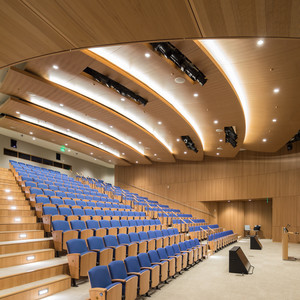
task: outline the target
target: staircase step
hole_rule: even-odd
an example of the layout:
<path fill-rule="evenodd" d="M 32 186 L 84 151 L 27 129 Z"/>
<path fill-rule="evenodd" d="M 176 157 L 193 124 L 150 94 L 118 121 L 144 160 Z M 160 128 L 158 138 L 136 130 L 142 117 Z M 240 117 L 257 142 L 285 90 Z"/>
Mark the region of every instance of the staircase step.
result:
<path fill-rule="evenodd" d="M 14 241 L 18 240 L 35 239 L 39 239 L 44 238 L 44 231 L 42 230 L 26 230 L 28 231 L 22 230 L 18 230 L 20 231 L 0 231 L 0 241 Z"/>
<path fill-rule="evenodd" d="M 13 209 L 9 209 L 1 210 L 0 208 L 0 217 L 7 216 L 35 216 L 35 211 L 33 210 L 21 210 Z M 12 206 L 13 208 L 15 207 L 13 206 Z"/>
<path fill-rule="evenodd" d="M 3 205 L 3 204 L 1 205 L 0 203 L 0 210 L 4 210 L 2 209 L 9 210 L 16 210 L 29 211 L 31 208 L 29 204 L 28 203 L 27 201 L 26 205 L 14 205 L 8 204 L 10 203 Z"/>
<path fill-rule="evenodd" d="M 40 299 L 54 294 L 65 290 L 70 288 L 71 284 L 71 280 L 69 275 L 59 275 L 23 285 L 1 291 L 0 292 L 0 299 L 11 300 L 25 300 Z M 46 293 L 42 295 L 39 295 L 39 292 L 43 292 L 44 290 Z"/>
<path fill-rule="evenodd" d="M 22 252 L 12 253 L 0 255 L 0 268 L 3 268 L 25 264 L 41 261 L 52 259 L 54 258 L 55 254 L 55 250 L 53 249 L 42 249 L 38 250 L 34 250 Z"/>
<path fill-rule="evenodd" d="M 15 223 L 13 224 L 0 224 L 0 231 L 10 231 L 27 230 L 42 230 L 43 228 L 43 224 L 41 223 L 23 223 L 21 224 Z"/>
<path fill-rule="evenodd" d="M 18 223 L 36 223 L 36 216 L 0 216 L 0 222 L 1 224 Z"/>
<path fill-rule="evenodd" d="M 63 274 L 67 274 L 68 268 L 67 257 L 60 257 L 58 258 L 54 258 L 49 260 L 20 265 L 11 267 L 4 268 L 0 269 L 0 285 L 2 289 L 8 289 L 16 286 L 30 283 L 39 280 Z"/>
<path fill-rule="evenodd" d="M 5 254 L 19 252 L 49 248 L 54 248 L 53 244 L 53 240 L 52 237 L 50 238 L 36 239 L 26 240 L 16 241 L 12 241 L 0 242 L 0 255 Z"/>
<path fill-rule="evenodd" d="M 0 199 L 0 205 L 19 205 L 17 206 L 22 205 L 30 205 L 29 202 L 30 201 L 25 200 L 25 199 L 24 195 L 23 198 L 20 197 L 12 199 L 13 200 L 4 199 Z"/>

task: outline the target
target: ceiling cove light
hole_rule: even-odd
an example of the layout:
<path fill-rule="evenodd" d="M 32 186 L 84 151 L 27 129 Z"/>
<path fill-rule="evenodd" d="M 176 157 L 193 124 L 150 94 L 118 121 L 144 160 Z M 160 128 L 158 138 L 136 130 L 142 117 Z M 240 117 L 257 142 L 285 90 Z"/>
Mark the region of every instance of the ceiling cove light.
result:
<path fill-rule="evenodd" d="M 135 65 L 130 62 L 117 51 L 111 51 L 111 47 L 101 47 L 103 48 L 98 48 L 88 49 L 92 52 L 104 58 L 128 73 L 142 82 L 149 87 L 172 105 L 190 124 L 197 134 L 201 141 L 203 149 L 205 150 L 205 146 L 204 139 L 202 133 L 197 124 L 197 121 L 191 117 L 189 111 L 174 95 L 167 91 L 161 83 L 157 81 L 148 74 L 144 72 L 143 67 Z M 155 133 L 155 137 L 158 139 L 168 148 L 171 153 L 173 153 L 171 147 L 162 137 Z M 138 122 L 135 115 L 133 119 L 137 123 L 153 134 L 153 129 L 147 124 L 141 125 L 142 121 Z M 130 118 L 127 111 L 126 116 Z"/>
<path fill-rule="evenodd" d="M 66 81 L 60 77 L 50 74 L 48 80 L 61 86 L 71 90 L 84 96 L 90 98 L 99 103 L 111 109 L 124 116 L 138 125 L 154 136 L 157 140 L 167 148 L 170 153 L 173 153 L 172 147 L 167 142 L 162 136 L 153 129 L 151 125 L 140 117 L 129 111 L 124 108 L 124 105 L 111 101 L 105 97 L 103 97 L 91 89 L 87 89 L 77 83 L 76 84 L 70 81 Z M 124 139 L 121 135 L 117 137 L 110 132 L 108 134 L 113 136 L 117 138 L 127 144 L 136 149 L 136 145 L 134 146 L 128 141 L 124 141 Z M 83 123 L 88 124 L 87 119 L 85 118 L 80 118 L 83 119 Z M 37 100 L 35 98 L 31 98 L 31 102 L 38 103 L 33 100 Z M 71 114 L 67 111 L 65 111 L 65 115 Z M 40 103 L 37 105 L 43 106 L 43 101 L 40 105 Z M 141 153 L 142 149 L 137 150 Z M 54 111 L 58 111 L 57 109 L 53 109 Z M 106 132 L 104 129 L 100 131 Z"/>
<path fill-rule="evenodd" d="M 250 117 L 248 105 L 248 101 L 244 87 L 237 71 L 234 66 L 235 64 L 231 61 L 230 57 L 226 55 L 226 51 L 222 48 L 219 42 L 215 40 L 198 40 L 199 44 L 203 46 L 211 55 L 213 57 L 224 72 L 231 83 L 239 98 L 244 114 L 246 126 L 245 131 L 245 141 L 247 138 L 250 121 Z"/>
<path fill-rule="evenodd" d="M 41 127 L 56 131 L 65 135 L 83 142 L 91 145 L 94 147 L 98 148 L 107 152 L 114 155 L 115 156 L 120 157 L 119 152 L 118 152 L 113 149 L 109 148 L 105 146 L 99 146 L 99 143 L 95 141 L 77 133 L 73 132 L 67 132 L 65 129 L 41 120 L 38 120 L 29 116 L 23 115 L 21 115 L 20 118 L 25 121 L 30 122 Z"/>
<path fill-rule="evenodd" d="M 31 102 L 38 105 L 39 106 L 73 119 L 105 133 L 108 134 L 133 148 L 141 154 L 144 155 L 144 150 L 140 148 L 137 144 L 131 141 L 124 138 L 123 135 L 117 133 L 110 130 L 108 132 L 107 126 L 101 126 L 99 122 L 87 119 L 85 115 L 83 114 L 71 112 L 70 110 L 66 108 L 58 107 L 55 103 L 43 98 L 33 97 L 35 98 L 29 98 Z M 70 129 L 66 129 L 67 134 L 70 134 Z"/>

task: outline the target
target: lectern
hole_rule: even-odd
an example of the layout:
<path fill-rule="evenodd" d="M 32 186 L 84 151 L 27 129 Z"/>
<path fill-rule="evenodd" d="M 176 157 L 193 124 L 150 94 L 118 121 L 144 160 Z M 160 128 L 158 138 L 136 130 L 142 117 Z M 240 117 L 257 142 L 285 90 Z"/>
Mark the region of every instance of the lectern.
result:
<path fill-rule="evenodd" d="M 288 260 L 288 239 L 289 235 L 300 234 L 297 232 L 289 232 L 287 227 L 283 227 L 282 230 L 282 259 L 284 260 Z"/>

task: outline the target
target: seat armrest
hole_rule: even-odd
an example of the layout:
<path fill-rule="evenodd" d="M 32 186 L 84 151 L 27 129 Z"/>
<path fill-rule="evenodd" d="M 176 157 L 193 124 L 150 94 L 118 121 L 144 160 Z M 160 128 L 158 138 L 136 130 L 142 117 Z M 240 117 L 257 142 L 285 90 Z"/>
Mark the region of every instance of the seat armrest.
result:
<path fill-rule="evenodd" d="M 126 280 L 124 279 L 112 279 L 112 282 L 117 282 L 126 283 Z"/>
<path fill-rule="evenodd" d="M 136 276 L 142 275 L 140 273 L 136 272 L 130 272 L 127 274 L 132 275 L 138 275 Z"/>

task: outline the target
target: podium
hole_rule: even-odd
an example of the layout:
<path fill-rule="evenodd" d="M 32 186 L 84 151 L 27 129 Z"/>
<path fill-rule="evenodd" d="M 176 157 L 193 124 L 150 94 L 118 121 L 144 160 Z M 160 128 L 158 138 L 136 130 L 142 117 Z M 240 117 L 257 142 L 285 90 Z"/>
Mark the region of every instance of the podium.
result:
<path fill-rule="evenodd" d="M 285 260 L 289 260 L 288 253 L 288 239 L 289 235 L 300 234 L 297 232 L 289 232 L 287 228 L 288 227 L 282 227 L 282 259 Z"/>

